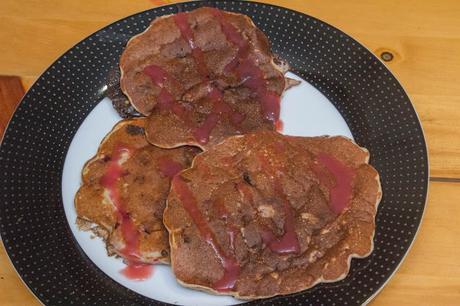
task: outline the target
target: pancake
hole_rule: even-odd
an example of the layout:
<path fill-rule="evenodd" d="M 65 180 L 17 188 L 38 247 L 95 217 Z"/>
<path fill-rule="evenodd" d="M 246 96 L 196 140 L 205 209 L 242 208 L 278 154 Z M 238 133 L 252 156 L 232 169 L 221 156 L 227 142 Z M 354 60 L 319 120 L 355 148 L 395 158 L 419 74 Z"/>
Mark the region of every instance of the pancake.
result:
<path fill-rule="evenodd" d="M 230 137 L 196 157 L 191 167 L 177 175 L 173 180 L 163 221 L 169 232 L 172 268 L 178 281 L 183 285 L 218 294 L 232 295 L 242 299 L 253 299 L 293 293 L 309 288 L 320 282 L 332 282 L 342 279 L 348 274 L 351 257 L 365 257 L 372 252 L 376 210 L 381 197 L 381 188 L 377 171 L 368 164 L 369 152 L 345 137 L 301 137 L 285 136 L 272 131 L 258 131 L 247 135 Z"/>
<path fill-rule="evenodd" d="M 280 98 L 285 89 L 293 85 L 294 81 L 285 79 L 284 74 L 289 65 L 274 58 L 268 39 L 247 16 L 205 7 L 188 12 L 165 16 L 155 19 L 146 31 L 132 38 L 128 43 L 120 59 L 121 78 L 120 82 L 121 88 L 137 111 L 148 117 L 146 132 L 148 141 L 155 145 L 166 148 L 178 147 L 187 144 L 206 148 L 220 142 L 228 136 L 247 133 L 259 129 L 274 130 L 279 121 Z"/>
<path fill-rule="evenodd" d="M 131 262 L 140 263 L 169 263 L 169 251 L 168 234 L 162 223 L 162 218 L 166 199 L 169 191 L 171 178 L 182 169 L 188 167 L 199 149 L 192 147 L 183 147 L 169 150 L 163 149 L 150 145 L 145 139 L 144 131 L 145 119 L 121 120 L 103 140 L 95 156 L 85 164 L 82 173 L 82 185 L 75 196 L 75 207 L 79 219 L 78 223 L 84 230 L 92 230 L 99 236 L 105 239 L 109 255 L 116 254 Z"/>
<path fill-rule="evenodd" d="M 112 102 L 113 107 L 122 118 L 128 118 L 139 117 L 140 115 L 134 108 L 131 104 L 128 99 L 121 90 L 120 85 L 120 73 L 119 69 L 113 69 L 108 72 L 107 78 L 107 88 L 105 94 Z"/>

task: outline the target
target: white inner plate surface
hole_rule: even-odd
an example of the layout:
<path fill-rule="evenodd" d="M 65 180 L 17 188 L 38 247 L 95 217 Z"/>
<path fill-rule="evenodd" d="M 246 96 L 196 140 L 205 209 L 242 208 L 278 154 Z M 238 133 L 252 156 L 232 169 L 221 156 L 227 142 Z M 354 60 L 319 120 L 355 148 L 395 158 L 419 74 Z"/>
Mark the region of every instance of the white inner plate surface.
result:
<path fill-rule="evenodd" d="M 107 256 L 105 246 L 102 240 L 98 238 L 91 238 L 92 235 L 88 232 L 79 231 L 75 223 L 77 215 L 74 206 L 74 197 L 81 183 L 81 171 L 86 161 L 94 156 L 100 143 L 104 137 L 121 118 L 113 108 L 109 99 L 105 98 L 98 104 L 83 122 L 72 141 L 65 160 L 62 181 L 62 195 L 66 216 L 75 237 L 80 246 L 92 261 L 106 274 L 120 284 L 142 295 L 164 302 L 183 305 L 233 305 L 243 302 L 232 297 L 222 296 L 217 296 L 194 290 L 184 288 L 177 283 L 169 266 L 163 265 L 155 265 L 153 274 L 149 279 L 142 281 L 136 281 L 125 278 L 120 272 L 125 266 L 120 259 Z M 340 135 L 352 138 L 352 134 L 341 115 L 329 101 L 314 87 L 292 73 L 288 73 L 287 76 L 300 80 L 301 84 L 288 90 L 282 98 L 281 111 L 281 118 L 284 124 L 283 133 L 288 135 L 305 136 Z"/>

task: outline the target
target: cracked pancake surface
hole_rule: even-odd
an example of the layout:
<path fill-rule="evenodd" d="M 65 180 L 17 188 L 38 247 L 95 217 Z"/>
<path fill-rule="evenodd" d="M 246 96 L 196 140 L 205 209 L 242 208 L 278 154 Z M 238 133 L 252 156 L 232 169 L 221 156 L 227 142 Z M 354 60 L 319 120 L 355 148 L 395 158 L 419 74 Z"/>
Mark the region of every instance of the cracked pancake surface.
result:
<path fill-rule="evenodd" d="M 177 175 L 173 180 L 164 215 L 164 223 L 169 232 L 172 267 L 178 281 L 185 286 L 220 294 L 226 294 L 245 299 L 261 298 L 297 292 L 311 287 L 320 282 L 338 281 L 347 275 L 352 257 L 364 257 L 372 252 L 376 210 L 381 197 L 381 191 L 378 173 L 368 164 L 369 154 L 367 150 L 360 147 L 344 137 L 300 137 L 286 136 L 270 131 L 259 131 L 247 135 L 231 137 L 196 157 L 191 167 Z"/>
<path fill-rule="evenodd" d="M 218 143 L 228 136 L 245 133 L 259 129 L 274 130 L 279 119 L 280 97 L 285 89 L 293 84 L 283 77 L 287 66 L 278 63 L 271 52 L 268 39 L 247 16 L 204 7 L 188 12 L 165 16 L 155 19 L 147 30 L 131 39 L 120 59 L 121 79 L 120 84 L 123 91 L 137 110 L 148 117 L 146 132 L 148 141 L 161 147 L 171 148 L 186 144 L 196 145 L 206 148 Z"/>
<path fill-rule="evenodd" d="M 82 185 L 75 196 L 75 205 L 79 224 L 101 236 L 106 242 L 109 254 L 116 254 L 131 262 L 151 263 L 160 262 L 169 263 L 169 247 L 167 233 L 162 222 L 163 211 L 172 176 L 190 165 L 193 158 L 199 150 L 193 147 L 184 147 L 168 150 L 153 146 L 146 141 L 144 132 L 145 118 L 120 121 L 104 139 L 99 147 L 95 156 L 85 164 L 82 173 Z"/>

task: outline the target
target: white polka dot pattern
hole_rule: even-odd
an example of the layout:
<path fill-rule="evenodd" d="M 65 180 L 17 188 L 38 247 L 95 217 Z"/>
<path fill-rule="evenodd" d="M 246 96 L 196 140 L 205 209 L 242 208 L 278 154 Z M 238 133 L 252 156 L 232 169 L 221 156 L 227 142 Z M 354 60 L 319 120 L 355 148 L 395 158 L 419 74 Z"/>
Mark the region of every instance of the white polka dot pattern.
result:
<path fill-rule="evenodd" d="M 384 196 L 378 212 L 374 251 L 367 259 L 353 260 L 349 275 L 340 282 L 319 285 L 303 293 L 251 303 L 270 305 L 360 305 L 379 289 L 392 274 L 409 248 L 419 225 L 425 204 L 428 172 L 426 145 L 417 116 L 404 90 L 384 65 L 359 43 L 340 31 L 314 18 L 280 7 L 241 1 L 205 1 L 169 5 L 137 14 L 117 22 L 88 37 L 58 59 L 39 79 L 29 91 L 18 108 L 9 126 L 0 149 L 0 231 L 5 246 L 16 268 L 26 283 L 43 303 L 51 305 L 141 305 L 162 304 L 139 295 L 121 286 L 103 274 L 85 255 L 74 240 L 65 217 L 61 197 L 61 177 L 65 155 L 74 134 L 85 117 L 104 95 L 107 74 L 118 65 L 118 59 L 128 39 L 146 28 L 152 19 L 157 16 L 190 10 L 203 5 L 208 5 L 249 15 L 270 38 L 274 51 L 291 63 L 293 71 L 315 86 L 335 105 L 347 122 L 357 142 L 372 152 L 371 162 L 381 175 Z"/>

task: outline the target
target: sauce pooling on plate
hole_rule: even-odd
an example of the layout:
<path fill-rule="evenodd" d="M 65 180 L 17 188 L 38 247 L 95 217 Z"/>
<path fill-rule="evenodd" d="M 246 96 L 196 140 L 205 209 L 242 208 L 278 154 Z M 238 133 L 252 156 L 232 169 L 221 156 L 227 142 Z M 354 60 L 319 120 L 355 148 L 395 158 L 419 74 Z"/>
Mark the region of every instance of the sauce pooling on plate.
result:
<path fill-rule="evenodd" d="M 151 277 L 153 273 L 153 266 L 154 265 L 135 262 L 128 262 L 127 267 L 122 270 L 121 273 L 122 274 L 129 279 L 134 280 L 143 280 L 147 279 Z"/>

